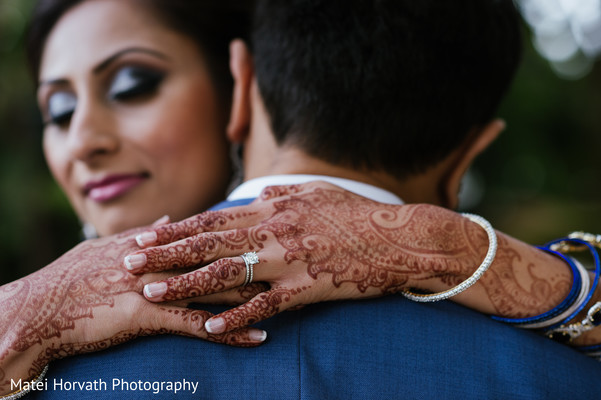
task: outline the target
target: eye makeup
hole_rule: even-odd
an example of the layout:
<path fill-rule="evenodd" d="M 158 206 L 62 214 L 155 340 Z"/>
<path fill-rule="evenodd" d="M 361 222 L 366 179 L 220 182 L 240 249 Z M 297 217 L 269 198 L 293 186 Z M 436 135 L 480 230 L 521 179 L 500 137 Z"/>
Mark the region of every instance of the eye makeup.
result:
<path fill-rule="evenodd" d="M 94 93 L 98 100 L 104 99 L 110 102 L 126 102 L 142 100 L 155 93 L 167 75 L 163 68 L 148 65 L 148 63 L 164 62 L 166 58 L 162 53 L 147 49 L 134 47 L 119 51 L 92 68 L 91 76 L 94 80 L 89 84 L 92 92 L 86 91 L 86 93 Z M 78 100 L 77 91 L 71 89 L 75 85 L 72 80 L 65 78 L 57 78 L 48 80 L 41 80 L 38 92 L 39 105 L 44 115 L 44 122 L 46 126 L 52 125 L 61 126 L 69 122 L 76 109 Z M 137 54 L 144 58 L 151 57 L 153 61 L 132 61 L 130 54 Z"/>
<path fill-rule="evenodd" d="M 47 117 L 46 124 L 53 124 L 60 125 L 69 121 L 75 110 L 77 103 L 77 98 L 73 93 L 64 91 L 54 92 L 48 99 L 47 106 Z"/>
<path fill-rule="evenodd" d="M 136 66 L 127 66 L 118 70 L 114 75 L 110 83 L 107 95 L 110 100 L 125 100 L 150 94 L 156 90 L 164 78 L 165 74 L 154 69 Z"/>

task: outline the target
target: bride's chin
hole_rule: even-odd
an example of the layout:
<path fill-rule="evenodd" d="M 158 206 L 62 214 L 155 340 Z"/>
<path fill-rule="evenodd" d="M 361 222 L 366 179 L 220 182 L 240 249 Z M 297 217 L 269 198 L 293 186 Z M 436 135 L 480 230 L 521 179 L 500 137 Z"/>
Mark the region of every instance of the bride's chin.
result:
<path fill-rule="evenodd" d="M 131 220 L 123 220 L 111 222 L 105 220 L 93 225 L 97 233 L 98 237 L 108 236 L 121 233 L 128 230 L 142 226 L 148 225 L 148 223 L 139 222 Z"/>

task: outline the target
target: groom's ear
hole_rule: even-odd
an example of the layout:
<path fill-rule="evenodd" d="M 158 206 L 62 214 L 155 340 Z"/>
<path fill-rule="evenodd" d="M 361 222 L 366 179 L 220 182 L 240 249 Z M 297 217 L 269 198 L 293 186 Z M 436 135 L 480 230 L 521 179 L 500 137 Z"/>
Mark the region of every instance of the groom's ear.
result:
<path fill-rule="evenodd" d="M 494 119 L 481 128 L 473 131 L 466 139 L 464 143 L 455 153 L 452 165 L 448 167 L 446 174 L 439 184 L 439 191 L 441 194 L 442 200 L 441 204 L 446 207 L 453 209 L 457 207 L 458 203 L 458 195 L 462 179 L 466 172 L 477 156 L 481 154 L 501 133 L 505 128 L 505 122 L 500 119 Z"/>
<path fill-rule="evenodd" d="M 251 117 L 251 84 L 254 78 L 254 68 L 252 56 L 248 47 L 244 41 L 237 39 L 230 43 L 230 68 L 234 82 L 230 118 L 226 129 L 228 140 L 233 143 L 242 143 L 248 136 Z"/>

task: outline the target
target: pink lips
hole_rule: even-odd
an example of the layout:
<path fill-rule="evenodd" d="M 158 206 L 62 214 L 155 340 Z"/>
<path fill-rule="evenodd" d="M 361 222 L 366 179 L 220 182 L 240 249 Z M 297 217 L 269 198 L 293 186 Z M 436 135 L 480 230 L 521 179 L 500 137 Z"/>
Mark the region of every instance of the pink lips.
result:
<path fill-rule="evenodd" d="M 123 195 L 138 185 L 143 181 L 149 177 L 145 174 L 140 174 L 134 175 L 130 174 L 128 175 L 111 175 L 97 181 L 92 181 L 87 183 L 84 188 L 84 193 L 92 200 L 100 203 L 107 202 Z"/>

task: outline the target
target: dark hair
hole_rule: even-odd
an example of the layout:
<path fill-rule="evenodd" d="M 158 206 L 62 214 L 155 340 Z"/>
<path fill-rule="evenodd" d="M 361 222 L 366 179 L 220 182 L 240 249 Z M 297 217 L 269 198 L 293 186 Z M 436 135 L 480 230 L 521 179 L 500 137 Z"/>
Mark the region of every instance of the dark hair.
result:
<path fill-rule="evenodd" d="M 441 160 L 460 144 L 470 131 L 490 120 L 513 77 L 521 56 L 520 20 L 511 0 L 259 0 L 255 11 L 251 42 L 258 84 L 278 143 L 298 146 L 313 156 L 336 164 L 385 171 L 399 177 L 420 172 Z"/>
<path fill-rule="evenodd" d="M 219 96 L 230 96 L 232 81 L 229 71 L 229 42 L 235 38 L 247 38 L 253 1 L 246 0 L 130 0 L 155 12 L 156 16 L 172 29 L 188 36 L 196 41 L 208 62 L 208 66 Z M 31 72 L 36 82 L 39 76 L 39 70 L 45 44 L 48 36 L 57 22 L 67 11 L 86 0 L 39 0 L 34 9 L 30 23 L 27 42 L 27 51 Z"/>

